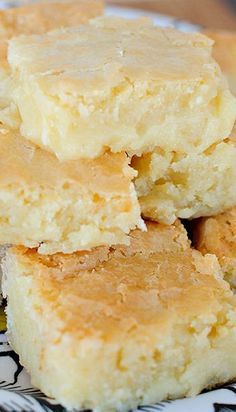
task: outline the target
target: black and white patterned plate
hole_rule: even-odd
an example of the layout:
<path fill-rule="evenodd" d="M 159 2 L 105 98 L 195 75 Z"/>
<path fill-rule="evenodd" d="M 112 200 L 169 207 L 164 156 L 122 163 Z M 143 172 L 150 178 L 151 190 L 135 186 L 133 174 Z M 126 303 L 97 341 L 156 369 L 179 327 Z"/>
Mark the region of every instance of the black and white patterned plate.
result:
<path fill-rule="evenodd" d="M 19 363 L 19 358 L 9 346 L 5 333 L 5 323 L 3 315 L 3 311 L 0 307 L 0 412 L 66 412 L 65 408 L 57 404 L 52 400 L 47 398 L 38 390 L 32 387 L 29 376 Z M 200 395 L 194 398 L 163 402 L 153 405 L 144 405 L 139 407 L 136 411 L 151 412 L 231 412 L 236 412 L 236 385 L 232 384 Z M 197 31 L 198 27 L 192 25 L 172 18 L 168 16 L 162 16 L 151 13 L 130 9 L 114 7 L 108 7 L 106 13 L 114 15 L 119 15 L 130 18 L 137 17 L 145 15 L 152 18 L 158 26 L 173 26 L 184 31 Z M 15 6 L 19 5 L 19 0 L 0 1 L 0 7 Z M 31 0 L 26 0 L 25 4 Z"/>

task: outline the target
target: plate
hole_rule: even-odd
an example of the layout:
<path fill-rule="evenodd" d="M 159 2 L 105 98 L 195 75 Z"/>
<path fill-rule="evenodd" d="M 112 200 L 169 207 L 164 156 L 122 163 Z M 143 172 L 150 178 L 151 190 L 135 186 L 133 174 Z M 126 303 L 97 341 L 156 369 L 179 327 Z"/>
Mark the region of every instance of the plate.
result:
<path fill-rule="evenodd" d="M 38 390 L 32 387 L 29 376 L 19 363 L 19 358 L 10 347 L 5 332 L 5 321 L 3 308 L 0 308 L 0 412 L 48 412 L 52 411 L 57 412 L 66 412 L 65 408 L 57 404 L 52 400 L 47 398 Z M 236 385 L 232 384 L 197 396 L 193 398 L 162 402 L 154 405 L 145 405 L 141 406 L 135 411 L 152 412 L 232 412 L 236 412 Z M 145 16 L 152 18 L 158 26 L 171 26 L 184 31 L 198 31 L 200 27 L 170 17 L 128 8 L 112 7 L 107 7 L 106 14 L 111 15 L 117 15 L 130 18 Z M 0 2 L 0 7 L 4 7 L 8 3 Z M 17 4 L 18 0 L 12 0 L 11 5 Z"/>

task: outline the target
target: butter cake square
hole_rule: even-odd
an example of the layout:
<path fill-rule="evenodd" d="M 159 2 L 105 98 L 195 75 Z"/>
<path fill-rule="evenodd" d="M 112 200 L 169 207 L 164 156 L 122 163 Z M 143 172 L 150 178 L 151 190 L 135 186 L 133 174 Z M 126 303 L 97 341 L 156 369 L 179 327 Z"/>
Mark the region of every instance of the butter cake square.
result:
<path fill-rule="evenodd" d="M 128 411 L 140 404 L 150 404 L 162 400 L 195 395 L 205 388 L 229 381 L 236 377 L 236 298 L 225 281 L 216 258 L 211 255 L 202 256 L 199 252 L 191 249 L 185 231 L 178 221 L 172 226 L 149 223 L 147 232 L 135 231 L 131 234 L 131 245 L 108 248 L 98 248 L 88 252 L 80 252 L 70 255 L 43 256 L 32 250 L 14 248 L 8 251 L 3 267 L 4 272 L 3 291 L 7 298 L 8 336 L 14 349 L 20 356 L 20 360 L 30 373 L 34 385 L 69 409 L 93 409 L 101 411 Z"/>
<path fill-rule="evenodd" d="M 236 128 L 235 126 L 229 138 L 215 144 L 200 153 L 181 153 L 177 154 L 174 149 L 167 151 L 156 149 L 151 152 L 140 157 L 134 156 L 130 165 L 137 171 L 138 175 L 135 179 L 135 186 L 142 212 L 144 217 L 170 224 L 174 222 L 176 218 L 191 219 L 204 216 L 209 216 L 218 214 L 236 205 Z"/>
<path fill-rule="evenodd" d="M 113 152 L 125 151 L 130 155 L 141 155 L 158 147 L 162 150 L 174 150 L 178 153 L 198 153 L 230 134 L 235 120 L 236 112 L 236 102 L 227 87 L 219 67 L 211 56 L 213 41 L 200 34 L 186 34 L 173 29 L 155 27 L 148 19 L 133 20 L 111 17 L 101 17 L 79 27 L 68 28 L 41 35 L 23 36 L 11 40 L 9 44 L 8 59 L 15 78 L 15 90 L 13 98 L 19 110 L 21 118 L 21 133 L 26 138 L 54 153 L 60 160 L 97 157 L 109 148 Z"/>
<path fill-rule="evenodd" d="M 2 127 L 0 135 L 0 244 L 13 244 L 39 248 L 39 252 L 49 254 L 58 252 L 69 253 L 82 249 L 87 249 L 104 244 L 129 243 L 128 235 L 131 229 L 138 227 L 145 229 L 145 225 L 141 218 L 140 209 L 133 182 L 135 172 L 129 165 L 130 160 L 125 153 L 112 154 L 108 152 L 96 159 L 82 159 L 75 161 L 60 162 L 54 155 L 36 146 L 32 143 L 24 139 L 17 133 Z"/>

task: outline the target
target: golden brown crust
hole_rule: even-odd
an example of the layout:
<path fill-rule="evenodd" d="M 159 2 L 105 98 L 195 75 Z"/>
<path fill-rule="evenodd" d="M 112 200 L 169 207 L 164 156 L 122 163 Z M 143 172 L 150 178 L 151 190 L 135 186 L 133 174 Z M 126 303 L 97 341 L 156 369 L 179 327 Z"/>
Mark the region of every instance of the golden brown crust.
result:
<path fill-rule="evenodd" d="M 114 334 L 124 331 L 138 324 L 143 325 L 154 322 L 160 326 L 170 327 L 176 316 L 185 318 L 202 314 L 206 316 L 217 304 L 216 296 L 221 288 L 227 294 L 227 285 L 221 279 L 220 272 L 214 259 L 210 257 L 203 258 L 197 251 L 191 251 L 185 230 L 177 221 L 175 227 L 149 223 L 147 232 L 134 231 L 131 237 L 131 246 L 100 249 L 83 254 L 79 253 L 69 256 L 58 255 L 54 257 L 46 258 L 39 256 L 36 251 L 13 248 L 9 253 L 10 259 L 16 260 L 23 269 L 24 276 L 29 276 L 34 284 L 40 299 L 40 305 L 44 306 L 49 314 L 51 321 L 57 323 L 59 319 L 63 324 L 63 330 L 78 335 L 98 333 L 107 338 L 114 338 Z M 87 259 L 87 264 L 81 263 L 81 257 Z"/>
<path fill-rule="evenodd" d="M 9 251 L 5 260 L 3 290 L 8 299 L 8 321 L 9 339 L 14 349 L 20 356 L 20 361 L 29 371 L 34 385 L 69 409 L 97 409 L 107 412 L 119 409 L 123 411 L 133 410 L 140 404 L 150 404 L 166 399 L 195 395 L 205 388 L 231 379 L 235 376 L 236 364 L 234 353 L 236 337 L 236 298 L 223 278 L 216 257 L 209 255 L 204 257 L 198 252 L 191 249 L 183 226 L 178 221 L 173 227 L 149 223 L 147 232 L 134 231 L 131 235 L 131 245 L 127 247 L 100 248 L 86 253 L 78 253 L 68 256 L 41 257 L 34 251 L 18 248 Z"/>
<path fill-rule="evenodd" d="M 70 274 L 77 274 L 82 270 L 93 270 L 101 264 L 110 260 L 113 256 L 120 257 L 131 257 L 141 253 L 143 259 L 148 259 L 151 254 L 164 251 L 169 252 L 179 248 L 184 250 L 188 248 L 189 244 L 187 237 L 186 232 L 180 222 L 176 221 L 175 225 L 167 226 L 162 224 L 148 223 L 148 231 L 142 232 L 137 230 L 130 233 L 130 237 L 131 243 L 129 247 L 120 245 L 109 247 L 103 246 L 95 248 L 90 251 L 78 251 L 72 254 L 65 254 L 59 253 L 51 255 L 40 255 L 37 253 L 37 249 L 30 249 L 20 246 L 13 249 L 13 253 L 18 254 L 30 259 L 35 265 L 44 265 L 40 267 L 47 267 L 52 274 L 54 270 L 60 272 L 62 276 L 66 276 Z"/>

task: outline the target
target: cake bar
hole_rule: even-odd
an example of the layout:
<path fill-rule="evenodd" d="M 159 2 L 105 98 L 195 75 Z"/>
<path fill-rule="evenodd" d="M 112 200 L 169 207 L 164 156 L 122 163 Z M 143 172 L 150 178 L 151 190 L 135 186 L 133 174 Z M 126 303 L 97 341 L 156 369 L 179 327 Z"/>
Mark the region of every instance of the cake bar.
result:
<path fill-rule="evenodd" d="M 96 159 L 82 159 L 75 161 L 60 162 L 54 155 L 36 146 L 23 138 L 17 133 L 2 127 L 0 133 L 0 244 L 13 244 L 39 248 L 39 253 L 45 253 L 49 254 L 58 252 L 69 253 L 81 249 L 87 249 L 104 244 L 129 243 L 128 233 L 136 227 L 145 229 L 145 225 L 141 218 L 140 209 L 133 183 L 135 172 L 129 165 L 130 160 L 125 153 L 112 154 L 108 152 Z"/>
<path fill-rule="evenodd" d="M 202 256 L 199 252 L 191 249 L 185 231 L 180 223 L 171 226 L 149 223 L 147 233 L 137 230 L 131 233 L 131 246 L 101 247 L 89 252 L 78 252 L 71 255 L 58 254 L 51 256 L 38 255 L 37 251 L 18 247 L 8 250 L 4 263 L 3 291 L 8 300 L 7 312 L 9 341 L 14 349 L 20 356 L 20 362 L 30 373 L 33 384 L 68 409 L 93 409 L 97 411 L 127 411 L 141 404 L 150 404 L 162 400 L 196 395 L 204 389 L 232 380 L 236 375 L 236 298 L 225 281 L 216 257 L 211 255 Z"/>
<path fill-rule="evenodd" d="M 173 150 L 177 153 L 199 153 L 230 134 L 235 120 L 236 112 L 236 101 L 228 90 L 219 67 L 212 57 L 212 41 L 201 34 L 186 34 L 173 29 L 155 27 L 149 19 L 130 20 L 113 17 L 99 17 L 82 26 L 57 30 L 47 34 L 17 37 L 9 42 L 8 58 L 15 80 L 15 88 L 13 99 L 19 110 L 21 118 L 21 133 L 26 138 L 54 153 L 60 160 L 97 157 L 109 148 L 113 152 L 126 151 L 130 156 L 152 151 L 156 147 L 165 151 Z"/>
<path fill-rule="evenodd" d="M 176 153 L 174 149 L 167 151 L 156 149 L 152 152 L 139 157 L 135 156 L 132 160 L 131 166 L 137 171 L 138 175 L 135 179 L 135 186 L 141 207 L 142 213 L 144 217 L 170 224 L 174 222 L 177 218 L 192 219 L 198 217 L 214 215 L 223 212 L 236 204 L 236 126 L 229 137 L 199 153 L 194 152 L 190 153 Z"/>

